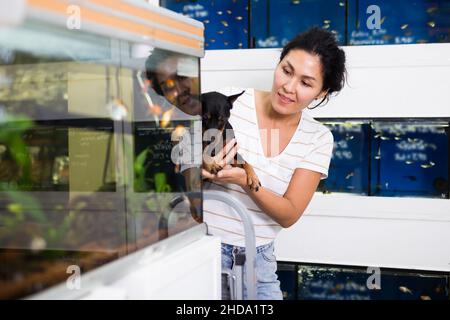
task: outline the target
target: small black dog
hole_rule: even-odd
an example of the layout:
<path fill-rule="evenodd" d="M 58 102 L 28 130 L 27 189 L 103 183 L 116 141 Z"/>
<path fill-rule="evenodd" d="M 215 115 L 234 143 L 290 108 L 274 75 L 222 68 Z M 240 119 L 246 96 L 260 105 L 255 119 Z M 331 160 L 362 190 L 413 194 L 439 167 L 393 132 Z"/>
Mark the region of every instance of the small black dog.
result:
<path fill-rule="evenodd" d="M 201 95 L 202 111 L 202 130 L 204 135 L 209 129 L 216 129 L 222 133 L 222 134 L 214 138 L 212 142 L 204 141 L 203 145 L 204 154 L 203 159 L 203 168 L 209 172 L 215 174 L 222 169 L 222 166 L 214 162 L 211 157 L 215 155 L 214 150 L 215 149 L 221 150 L 228 141 L 234 138 L 234 134 L 233 129 L 228 120 L 230 116 L 230 112 L 236 99 L 246 91 L 228 97 L 218 92 L 209 92 Z M 261 184 L 251 165 L 244 160 L 238 153 L 231 165 L 243 168 L 247 174 L 247 184 L 251 190 L 259 191 L 258 190 Z"/>

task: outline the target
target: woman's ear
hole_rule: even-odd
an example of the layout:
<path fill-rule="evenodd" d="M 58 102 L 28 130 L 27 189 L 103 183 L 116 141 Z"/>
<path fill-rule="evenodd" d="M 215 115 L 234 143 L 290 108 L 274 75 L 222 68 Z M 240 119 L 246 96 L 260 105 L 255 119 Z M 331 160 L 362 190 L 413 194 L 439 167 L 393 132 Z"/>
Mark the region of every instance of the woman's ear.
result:
<path fill-rule="evenodd" d="M 245 90 L 241 92 L 241 93 L 233 95 L 227 97 L 227 99 L 231 106 L 232 107 L 234 102 L 235 102 L 238 97 L 242 95 L 245 91 Z"/>
<path fill-rule="evenodd" d="M 315 99 L 316 100 L 321 100 L 325 98 L 326 97 L 327 97 L 329 90 L 328 88 L 327 90 L 325 90 L 321 92 L 320 93 Z"/>

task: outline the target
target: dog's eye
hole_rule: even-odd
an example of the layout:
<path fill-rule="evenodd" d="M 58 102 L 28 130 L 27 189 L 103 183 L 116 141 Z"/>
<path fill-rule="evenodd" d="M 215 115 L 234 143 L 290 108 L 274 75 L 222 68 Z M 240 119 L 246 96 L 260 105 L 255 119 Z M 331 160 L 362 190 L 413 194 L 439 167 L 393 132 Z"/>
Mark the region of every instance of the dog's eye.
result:
<path fill-rule="evenodd" d="M 204 120 L 209 120 L 211 117 L 211 115 L 209 114 L 204 114 L 203 117 Z"/>

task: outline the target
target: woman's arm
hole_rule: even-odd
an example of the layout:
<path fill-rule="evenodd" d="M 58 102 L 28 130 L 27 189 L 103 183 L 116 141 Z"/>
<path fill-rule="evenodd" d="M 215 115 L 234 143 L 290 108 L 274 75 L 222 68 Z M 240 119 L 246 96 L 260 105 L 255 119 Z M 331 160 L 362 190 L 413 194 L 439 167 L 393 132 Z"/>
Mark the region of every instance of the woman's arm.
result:
<path fill-rule="evenodd" d="M 289 227 L 295 223 L 301 216 L 308 205 L 314 194 L 320 181 L 321 173 L 305 169 L 296 169 L 291 179 L 287 190 L 283 196 L 280 196 L 264 188 L 260 188 L 258 192 L 252 191 L 245 185 L 244 189 L 258 206 L 262 210 L 267 214 L 275 221 L 285 228 Z"/>
<path fill-rule="evenodd" d="M 227 166 L 226 168 L 218 172 L 217 177 L 212 178 L 219 182 L 239 184 L 242 187 L 258 206 L 258 207 L 284 228 L 290 227 L 300 218 L 310 201 L 320 181 L 321 173 L 305 169 L 299 168 L 294 171 L 287 190 L 283 196 L 280 196 L 267 189 L 263 186 L 259 188 L 259 191 L 252 191 L 247 187 L 245 170 L 241 168 Z"/>

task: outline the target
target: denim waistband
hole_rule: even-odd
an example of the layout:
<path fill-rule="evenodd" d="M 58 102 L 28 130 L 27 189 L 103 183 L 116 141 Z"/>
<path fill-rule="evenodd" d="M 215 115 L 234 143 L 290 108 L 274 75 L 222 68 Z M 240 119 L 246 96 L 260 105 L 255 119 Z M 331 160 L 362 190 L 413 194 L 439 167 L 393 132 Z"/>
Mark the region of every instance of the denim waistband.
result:
<path fill-rule="evenodd" d="M 237 246 L 224 243 L 221 244 L 222 248 L 230 250 L 230 252 L 235 248 L 239 250 L 241 252 L 245 252 L 245 247 Z M 264 251 L 270 247 L 273 246 L 274 242 L 273 241 L 267 244 L 256 247 L 256 253 L 260 253 L 263 251 Z"/>

